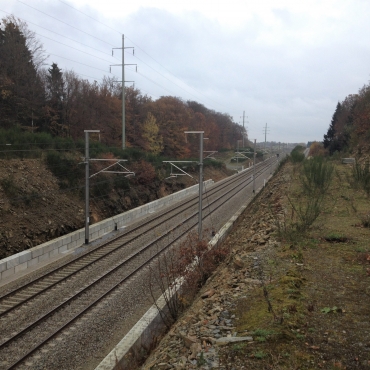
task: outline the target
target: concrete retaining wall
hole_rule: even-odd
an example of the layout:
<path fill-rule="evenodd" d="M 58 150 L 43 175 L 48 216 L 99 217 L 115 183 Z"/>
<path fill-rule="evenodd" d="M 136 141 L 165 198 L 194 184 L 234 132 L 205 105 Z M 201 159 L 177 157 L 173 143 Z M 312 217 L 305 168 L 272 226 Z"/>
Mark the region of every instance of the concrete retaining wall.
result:
<path fill-rule="evenodd" d="M 128 368 L 131 363 L 136 359 L 140 359 L 140 353 L 142 349 L 152 348 L 159 336 L 165 332 L 166 328 L 160 314 L 159 310 L 167 310 L 166 301 L 163 294 L 157 301 L 132 328 L 125 336 L 102 361 L 94 370 L 120 370 Z M 248 206 L 253 198 L 253 194 L 247 201 L 230 219 L 211 240 L 208 245 L 209 249 L 214 248 L 220 245 L 233 229 L 235 223 Z M 256 190 L 256 196 L 263 188 L 262 186 Z M 271 174 L 266 181 L 271 180 Z M 172 297 L 167 293 L 166 297 Z M 181 289 L 180 285 L 177 289 Z"/>
<path fill-rule="evenodd" d="M 85 229 L 83 228 L 32 248 L 0 260 L 0 281 L 11 277 L 28 269 L 34 268 L 53 258 L 61 257 L 66 253 L 83 245 L 85 241 Z M 190 195 L 198 193 L 199 185 L 195 185 L 131 210 L 91 225 L 89 229 L 89 240 L 92 241 L 97 239 L 108 233 L 114 231 L 117 225 L 118 229 L 136 220 L 171 204 L 179 201 Z M 204 185 L 209 186 L 215 183 L 211 180 L 207 180 Z"/>
<path fill-rule="evenodd" d="M 345 164 L 354 164 L 355 162 L 355 158 L 342 158 L 342 163 Z"/>

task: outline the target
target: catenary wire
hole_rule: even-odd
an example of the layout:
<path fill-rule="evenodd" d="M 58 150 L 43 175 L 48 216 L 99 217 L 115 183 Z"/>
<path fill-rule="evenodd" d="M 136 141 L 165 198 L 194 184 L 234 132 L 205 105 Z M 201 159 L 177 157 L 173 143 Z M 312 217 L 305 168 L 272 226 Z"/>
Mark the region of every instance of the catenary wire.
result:
<path fill-rule="evenodd" d="M 61 42 L 53 39 L 47 36 L 43 35 L 40 34 L 35 32 L 36 35 L 46 38 L 52 41 L 62 45 L 78 51 L 85 54 L 93 57 L 100 60 L 107 62 L 107 63 L 111 63 L 112 62 L 105 59 L 99 57 L 74 47 Z"/>
<path fill-rule="evenodd" d="M 70 7 L 76 11 L 95 21 L 108 28 L 120 34 L 122 34 L 123 33 L 119 31 L 94 18 L 81 11 L 61 0 L 58 0 L 65 5 Z M 178 79 L 175 75 L 159 62 L 154 58 L 150 55 L 129 37 L 125 36 L 128 40 L 130 40 L 133 44 L 150 58 L 164 69 L 174 77 Z M 135 57 L 140 61 L 148 66 L 163 77 L 183 90 L 189 94 L 195 97 L 195 96 L 173 81 L 172 81 L 161 73 L 152 67 L 151 67 L 141 59 L 136 56 Z M 221 105 L 215 101 L 211 99 L 201 92 L 189 86 L 189 87 L 197 93 L 204 96 L 207 99 L 217 105 Z M 222 104 L 220 104 L 225 107 L 227 107 Z"/>
<path fill-rule="evenodd" d="M 94 38 L 95 39 L 111 46 L 115 46 L 111 44 L 104 40 L 100 39 L 99 38 L 84 31 L 65 22 L 38 9 L 20 0 L 16 0 L 19 2 L 26 6 L 27 6 L 39 12 L 64 24 L 72 28 L 89 36 Z"/>
<path fill-rule="evenodd" d="M 73 26 L 56 18 L 29 5 L 19 0 L 18 0 L 19 2 L 32 8 L 46 15 L 59 21 L 88 35 L 94 38 L 104 42 L 104 41 Z M 196 96 L 192 94 L 159 72 L 139 58 L 138 59 L 160 75 L 168 80 L 168 81 L 173 83 L 180 88 L 189 94 L 190 94 L 195 97 Z M 105 72 L 104 70 L 94 67 L 75 61 L 59 56 L 55 54 L 51 54 L 57 57 L 63 58 L 67 60 L 99 70 Z M 178 78 L 172 74 L 172 73 L 153 58 L 135 43 L 135 45 L 152 59 L 164 68 L 176 78 Z M 149 80 L 170 93 L 172 93 L 170 91 L 147 77 L 143 75 L 143 77 L 147 78 Z M 89 18 L 91 18 L 100 23 L 108 27 L 108 26 L 102 23 L 91 17 Z M 90 55 L 99 59 L 103 59 L 87 53 L 86 54 Z M 80 11 L 79 12 L 89 17 L 88 15 Z M 127 37 L 129 40 L 133 42 L 130 38 Z M 198 92 L 198 91 L 192 88 L 194 91 Z M 93 78 L 93 77 L 85 75 L 88 77 Z M 54 41 L 56 41 L 50 38 L 48 38 Z M 74 10 L 78 11 L 77 9 Z"/>
<path fill-rule="evenodd" d="M 25 19 L 18 16 L 17 17 L 17 18 L 27 23 L 31 24 L 35 26 L 43 29 L 47 31 L 55 34 L 66 39 L 74 42 L 84 46 L 91 49 L 99 52 L 106 55 L 111 56 L 111 54 L 107 53 L 106 52 L 88 45 L 69 37 L 49 29 L 45 27 L 39 25 L 35 23 Z M 13 15 L 13 14 L 6 11 L 0 9 L 0 11 L 9 15 Z M 36 31 L 35 34 L 37 34 Z M 115 58 L 115 59 L 119 60 L 116 58 Z"/>

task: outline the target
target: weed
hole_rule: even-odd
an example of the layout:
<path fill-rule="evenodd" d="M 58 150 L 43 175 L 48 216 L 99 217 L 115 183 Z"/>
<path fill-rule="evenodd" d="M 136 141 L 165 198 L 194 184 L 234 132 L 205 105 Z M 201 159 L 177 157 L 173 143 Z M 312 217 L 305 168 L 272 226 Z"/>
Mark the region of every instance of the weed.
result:
<path fill-rule="evenodd" d="M 256 340 L 262 342 L 266 341 L 268 337 L 274 334 L 275 334 L 275 332 L 270 330 L 260 329 L 256 329 L 253 333 L 252 331 L 252 336 L 255 337 Z"/>
<path fill-rule="evenodd" d="M 318 194 L 325 194 L 328 190 L 331 183 L 334 167 L 331 163 L 327 162 L 321 157 L 318 156 L 304 162 L 302 167 L 302 171 L 300 177 L 304 193 L 310 197 L 314 196 L 318 197 Z"/>
<path fill-rule="evenodd" d="M 341 309 L 336 306 L 332 306 L 334 307 L 325 307 L 321 309 L 321 312 L 326 314 L 331 313 L 338 313 L 342 312 L 342 309 Z"/>
<path fill-rule="evenodd" d="M 325 237 L 324 238 L 327 242 L 334 243 L 339 243 L 348 241 L 348 238 L 342 235 L 343 234 L 335 233 L 331 233 Z"/>
<path fill-rule="evenodd" d="M 272 303 L 269 294 L 269 292 L 265 283 L 263 276 L 263 271 L 261 265 L 258 270 L 258 278 L 262 287 L 264 298 L 266 302 L 268 307 L 268 311 L 273 315 L 275 321 L 278 322 L 282 323 L 284 319 L 283 320 L 283 316 L 278 317 L 272 305 Z"/>
<path fill-rule="evenodd" d="M 199 358 L 197 360 L 197 367 L 200 367 L 207 364 L 207 362 L 205 358 L 204 359 L 204 354 L 205 353 L 201 352 Z"/>
<path fill-rule="evenodd" d="M 357 252 L 362 253 L 366 251 L 367 250 L 363 247 L 356 247 L 355 250 Z"/>
<path fill-rule="evenodd" d="M 297 221 L 291 223 L 291 227 L 296 230 L 300 232 L 305 232 L 314 222 L 320 214 L 322 210 L 323 196 L 320 195 L 315 197 L 298 197 L 299 200 L 294 200 L 288 196 L 288 200 L 292 208 L 293 215 L 292 216 L 292 220 L 294 220 L 296 214 Z"/>
<path fill-rule="evenodd" d="M 199 241 L 197 233 L 189 233 L 186 239 L 178 248 L 174 248 L 162 254 L 157 260 L 157 265 L 155 269 L 151 268 L 151 283 L 150 290 L 154 302 L 156 305 L 155 294 L 155 289 L 159 289 L 163 296 L 166 306 L 166 310 L 159 310 L 162 320 L 168 328 L 178 318 L 180 314 L 192 301 L 197 291 L 202 287 L 216 267 L 228 255 L 228 249 L 225 247 L 216 247 L 209 250 L 208 243 L 204 240 Z"/>
<path fill-rule="evenodd" d="M 361 264 L 366 265 L 370 265 L 370 252 L 362 252 L 357 258 L 358 262 Z"/>
<path fill-rule="evenodd" d="M 356 161 L 352 168 L 353 181 L 352 184 L 356 187 L 360 187 L 365 191 L 368 196 L 370 195 L 370 162 L 368 161 L 362 165 L 359 161 L 356 160 Z"/>
<path fill-rule="evenodd" d="M 246 348 L 246 343 L 235 343 L 237 344 L 233 344 L 231 348 L 232 348 L 233 351 L 240 351 L 244 350 L 245 346 Z"/>
<path fill-rule="evenodd" d="M 298 251 L 296 252 L 298 253 L 293 253 L 291 256 L 291 258 L 296 260 L 299 263 L 303 263 L 303 254 L 301 250 L 300 250 Z"/>
<path fill-rule="evenodd" d="M 29 193 L 28 193 L 22 198 L 26 205 L 28 205 L 28 206 L 34 202 L 40 199 L 40 194 L 34 190 Z"/>
<path fill-rule="evenodd" d="M 292 151 L 290 154 L 290 159 L 292 163 L 299 163 L 304 161 L 305 157 L 303 152 L 304 148 L 301 146 L 296 146 Z"/>
<path fill-rule="evenodd" d="M 364 214 L 359 214 L 358 216 L 361 222 L 362 226 L 366 228 L 370 228 L 370 213 L 362 213 Z"/>
<path fill-rule="evenodd" d="M 263 359 L 267 357 L 267 355 L 264 351 L 260 350 L 262 351 L 259 351 L 253 354 L 253 358 L 254 357 L 258 359 Z"/>
<path fill-rule="evenodd" d="M 332 180 L 332 176 L 334 169 L 332 164 L 323 160 L 321 157 L 316 157 L 310 160 L 306 161 L 298 167 L 299 173 L 298 177 L 300 181 L 300 191 L 294 196 L 287 196 L 291 209 L 290 220 L 284 213 L 284 220 L 278 224 L 278 231 L 280 237 L 290 240 L 294 240 L 308 230 L 322 212 L 324 199 Z"/>
<path fill-rule="evenodd" d="M 52 151 L 47 154 L 46 159 L 46 163 L 48 167 L 51 171 L 59 180 L 59 184 L 61 188 L 65 188 L 77 185 L 79 180 L 83 178 L 83 170 L 82 166 L 78 166 L 78 164 L 76 160 L 65 154 L 56 151 Z"/>
<path fill-rule="evenodd" d="M 16 185 L 13 177 L 10 176 L 6 178 L 0 180 L 0 184 L 4 192 L 9 198 L 13 198 L 16 197 L 19 191 L 18 187 Z"/>

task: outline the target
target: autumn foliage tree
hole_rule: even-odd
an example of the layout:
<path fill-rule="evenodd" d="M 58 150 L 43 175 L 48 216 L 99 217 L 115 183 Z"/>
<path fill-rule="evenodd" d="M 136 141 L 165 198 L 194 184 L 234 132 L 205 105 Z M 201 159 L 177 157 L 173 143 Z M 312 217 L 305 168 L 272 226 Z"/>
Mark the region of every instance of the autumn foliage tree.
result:
<path fill-rule="evenodd" d="M 2 20 L 0 27 L 0 128 L 10 129 L 16 126 L 25 129 L 32 126 L 39 131 L 48 132 L 55 136 L 70 137 L 75 140 L 83 138 L 84 129 L 100 129 L 100 141 L 111 146 L 122 146 L 122 84 L 113 78 L 104 77 L 101 83 L 82 78 L 72 71 L 64 70 L 56 63 L 43 67 L 46 58 L 42 46 L 31 31 L 27 28 L 27 24 L 11 16 Z M 179 97 L 163 96 L 155 100 L 141 93 L 139 89 L 127 86 L 125 93 L 126 146 L 139 148 L 156 155 L 160 154 L 173 158 L 182 158 L 198 155 L 200 141 L 194 136 L 186 140 L 184 131 L 190 130 L 203 131 L 208 139 L 205 144 L 207 150 L 231 149 L 242 136 L 242 127 L 236 124 L 229 115 L 211 110 L 196 101 L 184 101 Z"/>
<path fill-rule="evenodd" d="M 145 145 L 144 149 L 156 155 L 160 154 L 163 150 L 164 146 L 163 145 L 163 137 L 159 133 L 159 128 L 157 124 L 154 116 L 149 112 L 145 121 L 143 125 L 143 134 L 142 134 L 144 141 L 144 145 Z"/>
<path fill-rule="evenodd" d="M 370 134 L 370 85 L 365 85 L 359 90 L 358 94 L 352 94 L 347 96 L 343 101 L 338 103 L 328 130 L 327 134 L 324 135 L 324 147 L 328 149 L 329 153 L 332 154 L 336 151 L 348 150 L 353 151 L 358 151 L 364 147 L 369 146 Z"/>

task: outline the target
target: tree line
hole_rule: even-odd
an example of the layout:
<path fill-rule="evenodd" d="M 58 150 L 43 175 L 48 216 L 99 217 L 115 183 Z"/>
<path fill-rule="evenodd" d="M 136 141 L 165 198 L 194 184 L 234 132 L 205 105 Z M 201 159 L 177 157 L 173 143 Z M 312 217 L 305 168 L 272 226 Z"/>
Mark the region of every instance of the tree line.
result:
<path fill-rule="evenodd" d="M 368 147 L 370 139 L 370 83 L 360 88 L 357 94 L 349 94 L 342 102 L 338 102 L 327 132 L 324 136 L 323 144 L 331 155 L 337 152 L 349 150 L 355 152 L 361 152 L 361 148 Z"/>
<path fill-rule="evenodd" d="M 120 146 L 122 139 L 122 85 L 114 78 L 105 76 L 100 83 L 81 78 L 73 71 L 63 71 L 56 62 L 45 68 L 46 53 L 34 32 L 30 31 L 26 23 L 11 15 L 2 19 L 0 26 L 0 128 L 5 129 L 16 128 L 33 132 L 46 132 L 59 137 L 68 137 L 74 140 L 82 138 L 84 129 L 101 129 L 101 141 L 110 146 Z M 152 153 L 178 158 L 187 157 L 199 147 L 198 138 L 189 137 L 186 144 L 184 130 L 205 130 L 206 150 L 229 149 L 236 146 L 236 141 L 242 139 L 243 127 L 233 122 L 232 117 L 227 114 L 214 111 L 195 101 L 183 101 L 180 97 L 162 96 L 156 100 L 141 93 L 139 89 L 129 86 L 125 91 L 126 133 L 126 146 L 136 147 Z"/>

